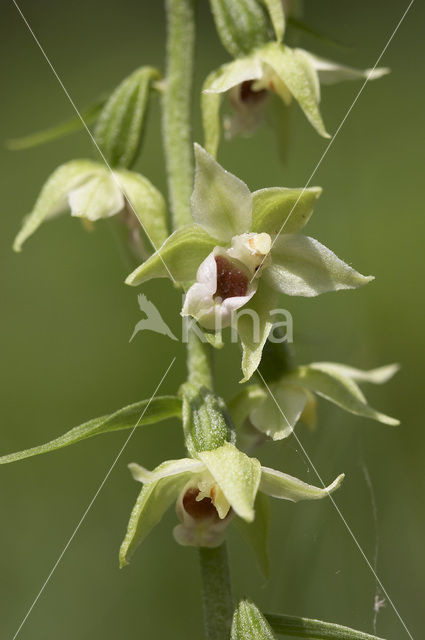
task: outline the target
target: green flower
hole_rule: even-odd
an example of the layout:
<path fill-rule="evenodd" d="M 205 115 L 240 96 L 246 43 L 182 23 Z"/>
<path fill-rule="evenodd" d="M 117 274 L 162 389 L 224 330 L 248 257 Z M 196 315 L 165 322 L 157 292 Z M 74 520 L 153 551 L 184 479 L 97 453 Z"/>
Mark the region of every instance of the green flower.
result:
<path fill-rule="evenodd" d="M 313 206 L 321 192 L 320 188 L 299 189 L 273 188 L 264 189 L 251 193 L 245 183 L 224 169 L 200 146 L 195 145 L 196 175 L 191 202 L 194 224 L 186 226 L 173 233 L 155 254 L 127 277 L 126 284 L 137 285 L 152 278 L 172 276 L 179 282 L 195 282 L 188 290 L 182 312 L 183 316 L 193 316 L 205 329 L 218 331 L 234 322 L 236 310 L 244 307 L 237 317 L 237 328 L 244 352 L 242 364 L 245 380 L 249 379 L 259 364 L 263 347 L 272 326 L 271 313 L 276 306 L 278 291 L 290 296 L 312 297 L 330 291 L 357 288 L 372 280 L 372 276 L 365 277 L 341 260 L 330 250 L 316 240 L 300 233 L 312 214 Z"/>
<path fill-rule="evenodd" d="M 151 472 L 134 463 L 130 467 L 133 477 L 144 484 L 131 515 L 126 536 L 121 547 L 120 556 L 121 567 L 126 564 L 137 547 L 160 520 L 174 501 L 180 522 L 174 529 L 174 538 L 182 545 L 215 547 L 222 543 L 227 525 L 233 514 L 247 522 L 252 523 L 255 517 L 254 504 L 258 492 L 280 499 L 292 501 L 311 500 L 324 498 L 339 487 L 344 476 L 340 475 L 327 488 L 319 488 L 305 483 L 298 479 L 278 471 L 262 466 L 258 460 L 247 456 L 229 443 L 213 450 L 197 453 L 197 459 L 187 458 L 164 462 Z"/>
<path fill-rule="evenodd" d="M 103 164 L 89 160 L 74 160 L 58 167 L 45 183 L 31 213 L 24 219 L 22 227 L 14 242 L 14 250 L 20 251 L 24 242 L 31 236 L 44 221 L 52 219 L 69 210 L 72 216 L 81 218 L 91 223 L 103 218 L 108 218 L 115 215 L 135 212 L 141 225 L 154 248 L 161 245 L 167 237 L 165 202 L 161 194 L 147 178 L 135 172 L 124 169 L 118 169 L 111 171 Z"/>
<path fill-rule="evenodd" d="M 220 124 L 219 113 L 222 94 L 227 94 L 234 111 L 234 116 L 224 121 L 227 137 L 243 132 L 252 132 L 262 120 L 270 94 L 276 94 L 287 107 L 293 99 L 297 101 L 309 121 L 319 134 L 324 137 L 330 137 L 326 130 L 319 110 L 320 98 L 320 85 L 364 78 L 377 79 L 390 72 L 385 68 L 358 70 L 319 57 L 300 48 L 293 49 L 279 42 L 272 42 L 255 50 L 252 54 L 223 65 L 208 76 L 203 87 L 202 106 L 206 149 L 215 156 L 217 151 L 220 134 Z M 284 108 L 280 117 L 285 118 Z"/>
<path fill-rule="evenodd" d="M 283 375 L 280 379 L 270 382 L 268 391 L 258 385 L 252 385 L 238 395 L 231 404 L 231 411 L 236 423 L 241 426 L 247 417 L 256 430 L 275 440 L 280 440 L 289 436 L 300 419 L 313 428 L 316 423 L 316 395 L 325 399 L 356 415 L 376 420 L 381 423 L 394 426 L 399 424 L 399 421 L 372 408 L 368 403 L 357 383 L 384 384 L 398 371 L 398 365 L 389 365 L 368 371 L 364 371 L 341 364 L 326 362 L 318 362 L 301 366 Z"/>

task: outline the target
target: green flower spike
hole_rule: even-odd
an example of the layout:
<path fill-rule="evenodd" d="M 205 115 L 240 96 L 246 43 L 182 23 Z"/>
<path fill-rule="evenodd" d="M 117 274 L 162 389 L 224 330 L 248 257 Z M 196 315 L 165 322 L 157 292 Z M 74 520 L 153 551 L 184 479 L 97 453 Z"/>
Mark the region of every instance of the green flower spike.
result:
<path fill-rule="evenodd" d="M 312 500 L 324 498 L 339 487 L 344 476 L 340 475 L 327 488 L 320 488 L 307 484 L 296 478 L 261 465 L 258 460 L 247 456 L 230 443 L 213 450 L 197 453 L 197 459 L 188 458 L 164 462 L 151 472 L 136 464 L 131 464 L 130 469 L 134 478 L 144 484 L 131 515 L 127 532 L 120 551 L 120 566 L 126 565 L 136 548 L 160 520 L 171 504 L 176 501 L 176 511 L 181 522 L 173 531 L 176 541 L 183 545 L 215 547 L 222 543 L 227 525 L 233 514 L 249 523 L 255 519 L 254 505 L 257 492 L 288 501 Z"/>
<path fill-rule="evenodd" d="M 15 251 L 20 251 L 24 242 L 31 236 L 44 221 L 54 218 L 69 210 L 72 216 L 79 217 L 92 222 L 130 211 L 135 211 L 143 229 L 153 245 L 154 249 L 162 244 L 168 235 L 166 224 L 166 209 L 163 197 L 147 178 L 135 172 L 124 169 L 110 170 L 103 164 L 89 160 L 75 160 L 59 166 L 45 183 L 32 211 L 24 220 L 22 227 L 15 240 L 13 246 Z"/>
<path fill-rule="evenodd" d="M 235 114 L 224 121 L 227 138 L 237 134 L 251 132 L 259 125 L 263 118 L 269 95 L 276 94 L 287 107 L 294 97 L 309 121 L 319 134 L 324 137 L 330 137 L 326 130 L 319 110 L 320 96 L 320 84 L 331 84 L 345 80 L 354 80 L 363 78 L 376 79 L 388 73 L 389 69 L 384 68 L 357 70 L 316 56 L 302 49 L 297 48 L 293 49 L 277 42 L 271 42 L 256 50 L 250 55 L 225 64 L 209 75 L 204 84 L 202 96 L 202 107 L 206 149 L 215 156 L 217 151 L 220 134 L 220 120 L 219 116 L 221 96 L 227 93 Z M 285 119 L 285 114 L 283 109 L 280 118 Z"/>
<path fill-rule="evenodd" d="M 250 423 L 259 431 L 275 440 L 280 440 L 289 436 L 300 419 L 313 428 L 316 422 L 316 401 L 315 394 L 339 406 L 343 409 L 356 415 L 372 419 L 384 424 L 394 426 L 398 425 L 399 421 L 370 407 L 357 383 L 384 384 L 398 371 L 398 365 L 390 365 L 367 371 L 357 369 L 336 363 L 320 362 L 298 367 L 275 381 L 268 383 L 271 394 L 259 387 L 250 387 L 239 395 L 236 407 L 245 402 L 245 393 L 249 394 L 249 398 L 255 398 L 255 403 L 251 402 L 245 414 L 238 417 L 238 424 L 241 425 L 241 418 L 249 417 Z"/>
<path fill-rule="evenodd" d="M 264 189 L 251 193 L 245 183 L 224 169 L 199 145 L 195 145 L 196 167 L 195 185 L 191 200 L 193 223 L 174 232 L 155 254 L 127 277 L 126 284 L 135 285 L 156 277 L 168 277 L 170 272 L 177 282 L 196 282 L 188 289 L 182 312 L 182 316 L 193 316 L 205 329 L 218 331 L 231 324 L 238 309 L 245 307 L 238 315 L 237 328 L 243 348 L 242 368 L 245 381 L 249 379 L 259 364 L 263 347 L 271 328 L 271 312 L 276 306 L 278 291 L 291 296 L 315 296 L 330 291 L 356 288 L 372 280 L 372 276 L 365 277 L 338 258 L 335 254 L 316 240 L 299 233 L 311 217 L 314 204 L 321 193 L 321 188 L 298 189 L 274 188 Z"/>

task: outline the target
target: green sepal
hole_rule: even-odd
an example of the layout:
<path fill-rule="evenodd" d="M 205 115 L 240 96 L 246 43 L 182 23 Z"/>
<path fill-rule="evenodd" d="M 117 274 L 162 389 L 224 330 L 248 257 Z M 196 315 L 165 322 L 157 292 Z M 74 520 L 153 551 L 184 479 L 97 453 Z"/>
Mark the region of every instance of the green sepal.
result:
<path fill-rule="evenodd" d="M 125 281 L 127 285 L 136 286 L 153 278 L 162 277 L 168 277 L 178 282 L 189 282 L 195 279 L 197 270 L 200 264 L 215 247 L 224 243 L 213 238 L 199 225 L 194 224 L 182 227 L 173 233 L 155 253 L 146 261 L 132 272 Z"/>
<path fill-rule="evenodd" d="M 114 167 L 118 166 L 126 168 L 130 168 L 134 161 L 138 152 L 143 131 L 143 127 L 152 81 L 158 79 L 160 74 L 156 69 L 149 67 L 142 67 L 131 74 L 114 90 L 103 109 L 97 122 L 94 133 L 95 139 L 109 163 Z"/>
<path fill-rule="evenodd" d="M 225 49 L 235 58 L 249 53 L 255 48 L 264 44 L 269 40 L 268 27 L 268 21 L 265 12 L 257 0 L 210 0 L 211 9 L 213 14 L 218 35 Z"/>
<path fill-rule="evenodd" d="M 264 614 L 274 631 L 280 635 L 303 638 L 308 638 L 312 640 L 384 640 L 376 636 L 349 628 L 338 624 L 300 617 L 280 614 Z"/>
<path fill-rule="evenodd" d="M 66 136 L 85 128 L 84 125 L 91 125 L 96 121 L 107 99 L 106 95 L 102 97 L 81 111 L 81 117 L 77 115 L 61 123 L 32 134 L 8 140 L 7 144 L 7 148 L 11 150 L 22 150 L 32 148 Z"/>
<path fill-rule="evenodd" d="M 218 448 L 235 439 L 233 423 L 224 401 L 218 396 L 205 386 L 187 382 L 182 385 L 180 392 L 183 403 L 182 415 L 186 446 L 190 454 L 195 457 L 201 452 Z"/>
<path fill-rule="evenodd" d="M 307 224 L 313 212 L 314 207 L 322 192 L 321 187 L 313 187 L 305 189 L 295 189 L 276 187 L 263 189 L 253 192 L 253 213 L 252 232 L 265 232 L 274 235 L 282 233 L 288 234 L 297 233 Z"/>
<path fill-rule="evenodd" d="M 182 408 L 182 402 L 177 396 L 163 396 L 137 402 L 127 406 L 113 413 L 93 419 L 74 428 L 57 438 L 42 445 L 0 457 L 0 464 L 5 464 L 17 461 L 37 455 L 47 453 L 76 443 L 82 440 L 104 433 L 148 425 L 173 417 L 181 418 Z"/>
<path fill-rule="evenodd" d="M 231 400 L 228 404 L 229 411 L 231 415 L 236 428 L 237 429 L 241 428 L 248 417 L 252 410 L 262 405 L 269 396 L 265 389 L 256 384 L 252 384 L 247 386 Z"/>
<path fill-rule="evenodd" d="M 269 497 L 263 493 L 259 492 L 256 497 L 255 504 L 255 518 L 253 522 L 249 523 L 240 518 L 235 518 L 233 522 L 241 535 L 251 547 L 254 552 L 262 575 L 266 581 L 269 576 L 269 564 L 268 541 L 270 522 L 270 508 Z"/>
<path fill-rule="evenodd" d="M 257 607 L 251 602 L 247 600 L 242 600 L 235 611 L 233 618 L 231 633 L 231 640 L 276 640 L 270 625 Z"/>

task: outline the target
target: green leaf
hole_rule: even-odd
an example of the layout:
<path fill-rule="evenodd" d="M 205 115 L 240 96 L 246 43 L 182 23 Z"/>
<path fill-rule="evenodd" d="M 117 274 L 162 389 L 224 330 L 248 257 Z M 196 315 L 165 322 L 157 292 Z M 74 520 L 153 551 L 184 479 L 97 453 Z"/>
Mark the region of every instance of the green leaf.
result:
<path fill-rule="evenodd" d="M 181 417 L 181 400 L 174 396 L 163 396 L 137 402 L 121 409 L 111 414 L 96 418 L 75 427 L 61 436 L 40 446 L 0 457 L 0 464 L 6 464 L 41 454 L 47 453 L 76 443 L 82 440 L 105 433 L 126 429 L 148 425 L 173 417 Z"/>
<path fill-rule="evenodd" d="M 249 53 L 255 48 L 264 44 L 268 41 L 268 25 L 265 13 L 262 8 L 256 0 L 210 0 L 210 4 L 219 37 L 224 47 L 234 58 Z"/>
<path fill-rule="evenodd" d="M 305 407 L 307 400 L 307 395 L 301 386 L 297 385 L 275 383 L 269 386 L 273 397 L 269 394 L 265 402 L 259 407 L 253 409 L 250 414 L 250 419 L 254 427 L 275 441 L 286 438 L 291 435 Z"/>
<path fill-rule="evenodd" d="M 195 223 L 199 224 L 213 237 L 229 243 L 233 236 L 249 231 L 252 219 L 252 197 L 247 185 L 240 179 L 225 170 L 199 145 L 195 143 L 195 183 L 191 201 L 192 215 Z"/>
<path fill-rule="evenodd" d="M 328 487 L 321 488 L 305 483 L 297 478 L 273 469 L 262 467 L 260 489 L 261 492 L 276 498 L 297 502 L 301 500 L 308 500 L 321 499 L 326 497 L 340 486 L 344 478 L 344 474 L 339 475 Z"/>
<path fill-rule="evenodd" d="M 268 11 L 275 33 L 278 42 L 282 42 L 284 34 L 285 28 L 285 17 L 283 8 L 283 4 L 282 0 L 262 0 Z"/>
<path fill-rule="evenodd" d="M 153 278 L 164 277 L 169 277 L 178 282 L 191 281 L 195 279 L 197 270 L 201 263 L 216 246 L 223 243 L 213 238 L 199 225 L 194 224 L 183 227 L 174 232 L 154 254 L 127 277 L 126 284 L 136 286 Z"/>
<path fill-rule="evenodd" d="M 199 452 L 218 448 L 234 438 L 234 427 L 229 413 L 223 400 L 208 388 L 187 382 L 183 384 L 180 391 L 183 401 L 183 423 L 186 445 L 191 455 L 196 457 Z"/>
<path fill-rule="evenodd" d="M 221 489 L 230 504 L 237 515 L 249 522 L 254 521 L 254 504 L 261 477 L 261 465 L 257 459 L 249 457 L 229 442 L 224 445 L 211 451 L 204 451 L 198 454 L 199 459 L 203 462 Z"/>
<path fill-rule="evenodd" d="M 313 212 L 313 208 L 322 192 L 321 187 L 315 187 L 304 189 L 293 189 L 277 187 L 263 189 L 253 192 L 253 215 L 252 232 L 266 232 L 274 235 L 282 233 L 286 234 L 299 232 L 308 222 Z"/>
<path fill-rule="evenodd" d="M 175 500 L 193 474 L 193 469 L 199 467 L 199 462 L 189 459 L 174 461 L 168 461 L 161 464 L 148 477 L 140 480 L 147 482 L 143 487 L 133 508 L 128 525 L 127 532 L 120 549 L 119 558 L 121 568 L 127 565 L 136 548 L 140 545 Z M 132 465 L 133 474 L 137 476 L 139 469 L 137 465 Z"/>
<path fill-rule="evenodd" d="M 102 97 L 81 112 L 81 118 L 78 115 L 59 124 L 29 135 L 17 138 L 11 139 L 6 143 L 9 150 L 22 150 L 38 146 L 65 136 L 83 129 L 84 125 L 81 119 L 82 118 L 84 122 L 87 126 L 96 121 L 102 108 L 106 101 L 106 97 Z"/>
<path fill-rule="evenodd" d="M 268 396 L 267 392 L 261 387 L 259 385 L 253 384 L 243 388 L 243 390 L 234 397 L 228 404 L 229 411 L 236 428 L 240 428 L 253 409 L 261 406 Z"/>
<path fill-rule="evenodd" d="M 265 616 L 275 632 L 287 636 L 293 636 L 303 638 L 309 638 L 313 640 L 384 640 L 376 636 L 333 623 L 326 622 L 318 620 L 280 614 L 265 614 Z"/>
<path fill-rule="evenodd" d="M 339 406 L 345 410 L 353 414 L 373 419 L 388 425 L 395 426 L 399 424 L 399 421 L 377 411 L 369 406 L 365 397 L 353 378 L 348 377 L 334 368 L 318 363 L 299 367 L 285 378 L 287 380 L 297 382 L 315 393 Z"/>
<path fill-rule="evenodd" d="M 148 179 L 136 172 L 125 170 L 116 170 L 115 174 L 127 199 L 128 199 L 138 218 L 142 226 L 143 230 L 153 246 L 154 250 L 158 249 L 166 240 L 168 236 L 167 221 L 167 213 L 165 201 L 161 193 Z"/>
<path fill-rule="evenodd" d="M 231 633 L 231 640 L 275 640 L 275 637 L 267 621 L 256 606 L 251 602 L 247 600 L 242 600 L 239 604 L 234 614 L 233 619 Z"/>
<path fill-rule="evenodd" d="M 301 234 L 284 234 L 276 239 L 272 247 L 272 265 L 265 270 L 263 277 L 269 285 L 288 295 L 295 296 L 313 297 L 326 292 L 349 289 L 354 289 L 364 285 L 373 280 L 373 276 L 364 276 L 342 261 L 329 249 L 316 240 Z"/>
<path fill-rule="evenodd" d="M 297 101 L 307 118 L 320 135 L 324 137 L 330 137 L 325 128 L 319 111 L 320 87 L 317 74 L 310 60 L 299 51 L 291 49 L 287 46 L 276 43 L 270 43 L 256 52 L 262 61 L 271 67 L 279 79 Z M 286 92 L 282 92 L 282 98 L 285 98 Z M 275 89 L 279 92 L 279 85 Z"/>
<path fill-rule="evenodd" d="M 276 292 L 269 288 L 266 283 L 263 276 L 260 280 L 257 292 L 249 303 L 249 308 L 238 312 L 237 321 L 237 328 L 243 351 L 242 356 L 242 371 L 244 375 L 242 383 L 248 381 L 256 370 L 260 363 L 264 345 L 267 339 L 273 324 L 270 312 L 275 306 L 277 301 L 277 296 Z"/>
<path fill-rule="evenodd" d="M 88 160 L 74 160 L 60 166 L 53 172 L 44 185 L 32 211 L 24 220 L 20 231 L 15 239 L 13 246 L 15 251 L 20 251 L 24 242 L 30 237 L 43 222 L 58 215 L 66 210 L 68 206 L 68 195 L 71 190 L 76 188 L 98 172 L 103 170 L 103 166 L 98 163 Z"/>
<path fill-rule="evenodd" d="M 110 96 L 99 117 L 94 133 L 95 138 L 107 160 L 113 167 L 118 166 L 129 168 L 133 164 L 139 149 L 142 134 L 145 115 L 152 81 L 159 77 L 159 71 L 150 67 L 142 67 L 134 72 L 123 81 Z"/>
<path fill-rule="evenodd" d="M 260 492 L 256 495 L 255 506 L 255 517 L 254 521 L 249 523 L 240 518 L 235 518 L 234 521 L 236 527 L 242 536 L 252 548 L 256 556 L 260 570 L 264 578 L 268 580 L 269 574 L 269 563 L 268 540 L 270 521 L 270 510 L 269 497 Z"/>

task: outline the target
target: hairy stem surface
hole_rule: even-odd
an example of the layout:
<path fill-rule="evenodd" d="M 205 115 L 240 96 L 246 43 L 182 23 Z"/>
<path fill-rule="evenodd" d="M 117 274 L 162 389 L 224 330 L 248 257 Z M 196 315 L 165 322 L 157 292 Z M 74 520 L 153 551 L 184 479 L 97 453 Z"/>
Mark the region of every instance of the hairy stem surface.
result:
<path fill-rule="evenodd" d="M 167 18 L 167 47 L 166 84 L 163 99 L 163 134 L 170 200 L 174 230 L 191 222 L 190 205 L 190 199 L 193 183 L 193 157 L 191 130 L 191 99 L 194 47 L 194 0 L 167 0 L 166 4 Z"/>
<path fill-rule="evenodd" d="M 203 604 L 206 640 L 227 640 L 230 634 L 230 629 L 233 611 L 229 569 L 226 544 L 224 543 L 216 548 L 209 548 L 201 547 L 199 551 L 201 570 L 203 592 Z"/>

